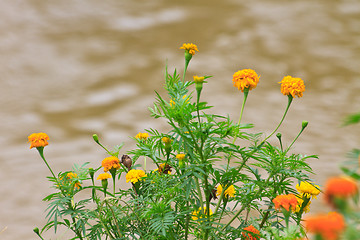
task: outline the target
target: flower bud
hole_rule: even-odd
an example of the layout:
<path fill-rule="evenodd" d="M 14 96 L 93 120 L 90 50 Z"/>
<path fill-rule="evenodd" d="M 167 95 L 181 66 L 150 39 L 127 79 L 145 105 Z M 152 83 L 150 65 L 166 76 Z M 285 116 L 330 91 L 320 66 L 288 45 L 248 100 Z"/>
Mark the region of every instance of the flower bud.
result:
<path fill-rule="evenodd" d="M 99 139 L 97 135 L 98 134 L 93 134 L 93 138 L 96 143 L 99 143 Z"/>
<path fill-rule="evenodd" d="M 89 168 L 89 170 L 88 168 L 89 174 L 92 180 L 94 179 L 94 174 L 95 172 L 93 168 Z"/>
<path fill-rule="evenodd" d="M 308 121 L 302 121 L 302 129 L 305 129 L 307 127 L 308 123 Z"/>

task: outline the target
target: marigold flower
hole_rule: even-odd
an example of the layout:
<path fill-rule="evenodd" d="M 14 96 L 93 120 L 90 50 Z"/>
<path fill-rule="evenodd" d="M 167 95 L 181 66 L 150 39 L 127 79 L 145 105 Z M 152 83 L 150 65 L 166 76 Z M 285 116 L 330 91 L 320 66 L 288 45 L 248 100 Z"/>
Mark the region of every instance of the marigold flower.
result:
<path fill-rule="evenodd" d="M 159 168 L 155 169 L 154 172 L 156 172 L 156 171 L 160 173 L 169 174 L 171 174 L 171 170 L 172 172 L 171 168 L 173 168 L 168 164 L 163 163 L 159 165 Z"/>
<path fill-rule="evenodd" d="M 345 224 L 344 217 L 340 214 L 336 212 L 331 212 L 327 214 L 321 214 L 305 219 L 305 228 L 310 232 L 316 234 L 321 235 L 323 239 L 330 240 L 337 240 L 340 234 L 344 231 L 345 227 Z"/>
<path fill-rule="evenodd" d="M 113 168 L 114 169 L 119 169 L 120 167 L 120 162 L 118 158 L 114 156 L 109 157 L 105 158 L 102 162 L 102 166 L 104 167 L 104 172 L 106 172 Z"/>
<path fill-rule="evenodd" d="M 199 51 L 196 45 L 192 43 L 184 43 L 180 49 L 183 49 L 192 55 L 196 54 L 195 53 L 195 51 Z"/>
<path fill-rule="evenodd" d="M 203 83 L 205 78 L 204 76 L 199 77 L 197 76 L 193 76 L 194 82 L 197 83 Z"/>
<path fill-rule="evenodd" d="M 70 179 L 77 178 L 78 176 L 77 174 L 72 172 L 68 172 L 66 175 L 65 180 L 62 175 L 60 178 L 61 185 L 65 185 L 66 184 L 70 182 L 68 181 L 73 181 Z M 74 188 L 79 189 L 80 189 L 81 185 L 81 184 L 77 179 L 74 185 Z"/>
<path fill-rule="evenodd" d="M 249 226 L 243 229 L 246 231 L 251 232 L 254 234 L 246 233 L 242 233 L 243 236 L 245 240 L 256 240 L 260 239 L 260 234 L 259 230 L 258 230 L 252 225 Z"/>
<path fill-rule="evenodd" d="M 165 144 L 170 144 L 171 143 L 171 139 L 167 137 L 163 137 L 162 140 Z"/>
<path fill-rule="evenodd" d="M 112 178 L 111 174 L 110 174 L 106 172 L 104 173 L 99 174 L 99 177 L 98 175 L 97 180 L 106 180 L 104 179 Z"/>
<path fill-rule="evenodd" d="M 236 193 L 234 186 L 235 185 L 233 185 L 229 186 L 224 192 L 224 196 L 227 198 L 228 197 L 234 197 L 235 195 L 235 191 Z M 220 196 L 223 189 L 222 185 L 218 185 L 217 189 L 216 196 Z"/>
<path fill-rule="evenodd" d="M 292 210 L 295 210 L 296 208 L 297 202 L 298 204 L 296 196 L 293 194 L 288 194 L 286 195 L 279 195 L 271 201 L 275 204 L 275 208 L 279 210 L 282 208 L 280 207 L 282 207 L 288 211 L 290 211 L 290 206 Z"/>
<path fill-rule="evenodd" d="M 196 212 L 196 210 L 192 212 L 192 218 L 193 220 L 197 220 L 200 219 L 205 218 L 207 217 L 206 210 L 207 209 L 206 206 L 204 208 L 200 207 Z M 209 214 L 212 215 L 213 213 L 211 209 L 209 209 Z"/>
<path fill-rule="evenodd" d="M 303 80 L 300 78 L 296 78 L 289 76 L 285 76 L 280 83 L 281 83 L 281 92 L 285 95 L 291 95 L 294 99 L 295 97 L 295 95 L 299 97 L 302 97 L 305 90 L 305 86 Z"/>
<path fill-rule="evenodd" d="M 300 212 L 302 206 L 304 202 L 304 199 L 300 197 L 296 197 L 297 199 L 298 204 L 296 206 L 295 212 Z M 303 207 L 303 212 L 307 213 L 308 211 L 309 213 L 311 201 L 309 199 L 308 202 L 304 208 Z"/>
<path fill-rule="evenodd" d="M 259 81 L 259 77 L 255 71 L 251 69 L 244 69 L 234 73 L 233 78 L 233 85 L 243 92 L 244 92 L 244 89 L 248 89 L 251 90 L 256 87 Z"/>
<path fill-rule="evenodd" d="M 325 196 L 325 199 L 330 203 L 332 203 L 332 199 L 335 197 L 336 198 L 343 198 L 343 199 L 354 196 L 358 193 L 358 187 L 355 181 L 349 177 L 333 177 L 328 180 L 326 184 L 324 192 Z"/>
<path fill-rule="evenodd" d="M 43 132 L 39 133 L 34 133 L 29 136 L 28 137 L 28 142 L 32 143 L 31 144 L 30 149 L 34 147 L 44 147 L 48 145 L 47 139 L 48 140 L 49 140 L 49 136 L 45 133 L 41 133 Z"/>
<path fill-rule="evenodd" d="M 300 184 L 297 184 L 296 187 L 297 191 L 306 197 L 309 198 L 314 197 L 316 200 L 316 196 L 320 193 L 320 187 L 317 185 L 313 185 L 312 183 L 306 182 L 300 182 Z"/>
<path fill-rule="evenodd" d="M 138 182 L 140 178 L 145 177 L 147 176 L 143 170 L 139 170 L 133 169 L 129 171 L 126 175 L 126 182 L 132 181 L 130 182 L 134 183 Z"/>
<path fill-rule="evenodd" d="M 182 154 L 177 154 L 176 157 L 178 160 L 184 160 L 185 158 L 185 154 L 184 154 L 180 153 Z"/>
<path fill-rule="evenodd" d="M 134 137 L 140 140 L 146 140 L 149 136 L 149 134 L 147 133 L 142 133 L 140 132 Z"/>

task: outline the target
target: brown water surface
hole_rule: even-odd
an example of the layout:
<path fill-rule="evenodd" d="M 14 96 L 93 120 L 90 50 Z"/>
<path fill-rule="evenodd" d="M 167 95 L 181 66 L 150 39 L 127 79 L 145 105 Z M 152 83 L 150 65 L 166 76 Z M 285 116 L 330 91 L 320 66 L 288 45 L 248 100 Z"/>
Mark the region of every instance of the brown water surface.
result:
<path fill-rule="evenodd" d="M 49 173 L 35 149 L 29 150 L 27 136 L 34 132 L 45 132 L 51 137 L 50 144 L 45 150 L 47 158 L 56 172 L 70 170 L 73 163 L 90 162 L 95 168 L 106 155 L 92 140 L 92 133 L 98 133 L 105 145 L 110 146 L 125 142 L 124 151 L 132 149 L 135 143 L 130 137 L 150 127 L 165 131 L 166 127 L 164 121 L 151 119 L 147 108 L 153 102 L 154 90 L 162 93 L 163 75 L 166 60 L 171 71 L 175 68 L 183 69 L 183 51 L 178 48 L 185 42 L 192 42 L 198 45 L 200 52 L 195 55 L 189 68 L 189 79 L 193 74 L 214 76 L 204 88 L 204 100 L 215 106 L 211 112 L 230 115 L 234 120 L 238 119 L 242 96 L 232 85 L 231 79 L 234 72 L 244 68 L 254 68 L 261 76 L 259 86 L 250 93 L 242 122 L 254 123 L 256 131 L 271 132 L 279 121 L 286 105 L 287 98 L 280 93 L 278 82 L 287 74 L 305 79 L 306 91 L 303 98 L 295 99 L 284 124 L 279 130 L 283 134 L 285 143 L 289 144 L 301 128 L 301 120 L 309 120 L 309 126 L 295 145 L 294 152 L 319 155 L 320 159 L 310 163 L 318 175 L 313 178 L 322 186 L 326 178 L 339 173 L 338 166 L 345 158 L 345 153 L 351 149 L 359 146 L 359 129 L 357 125 L 340 128 L 343 117 L 360 109 L 359 93 L 360 85 L 360 2 L 356 0 L 321 1 L 301 0 L 288 1 L 280 0 L 168 1 L 162 0 L 144 1 L 98 1 L 94 0 L 64 1 L 16 0 L 0 2 L 0 51 L 1 109 L 0 142 L 1 146 L 0 165 L 1 198 L 0 227 L 0 239 L 37 239 L 31 229 L 44 226 L 46 203 L 41 202 L 42 198 L 53 191 L 45 178 Z M 51 239 L 68 239 L 58 235 Z"/>

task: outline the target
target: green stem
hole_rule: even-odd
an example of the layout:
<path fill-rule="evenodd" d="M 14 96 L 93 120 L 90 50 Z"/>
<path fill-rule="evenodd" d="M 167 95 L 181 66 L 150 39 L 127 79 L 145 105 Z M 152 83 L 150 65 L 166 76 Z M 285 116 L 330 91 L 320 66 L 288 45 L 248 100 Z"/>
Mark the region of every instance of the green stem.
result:
<path fill-rule="evenodd" d="M 189 60 L 185 59 L 185 65 L 183 75 L 183 80 L 182 78 L 183 82 L 185 81 L 185 77 L 189 62 L 191 62 Z"/>
<path fill-rule="evenodd" d="M 290 150 L 293 145 L 302 133 L 303 132 L 305 128 L 302 128 L 301 130 L 292 142 L 285 151 L 285 154 Z"/>

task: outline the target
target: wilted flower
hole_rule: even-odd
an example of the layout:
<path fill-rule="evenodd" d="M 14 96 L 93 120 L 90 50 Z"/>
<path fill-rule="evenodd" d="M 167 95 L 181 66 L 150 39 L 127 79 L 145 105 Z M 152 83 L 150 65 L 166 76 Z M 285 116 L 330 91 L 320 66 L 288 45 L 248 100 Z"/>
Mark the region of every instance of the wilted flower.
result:
<path fill-rule="evenodd" d="M 110 170 L 111 169 L 119 169 L 120 167 L 120 162 L 118 158 L 114 156 L 109 157 L 105 158 L 102 162 L 102 166 L 104 167 L 104 171 L 106 172 Z"/>
<path fill-rule="evenodd" d="M 224 192 L 224 194 L 225 198 L 230 197 L 234 197 L 235 195 L 235 191 L 236 193 L 234 186 L 235 185 L 232 185 L 228 187 Z M 216 195 L 219 196 L 220 196 L 223 189 L 222 185 L 218 185 L 217 190 L 217 191 Z"/>
<path fill-rule="evenodd" d="M 286 195 L 279 195 L 275 198 L 272 200 L 275 205 L 275 208 L 279 210 L 282 208 L 287 209 L 285 210 L 290 211 L 290 206 L 291 208 L 291 210 L 295 210 L 298 203 L 297 200 L 296 196 L 293 194 L 288 194 Z"/>
<path fill-rule="evenodd" d="M 192 55 L 196 54 L 195 53 L 195 51 L 199 51 L 196 45 L 192 43 L 184 43 L 180 49 L 184 49 L 184 50 Z"/>
<path fill-rule="evenodd" d="M 313 185 L 312 183 L 306 182 L 300 182 L 300 184 L 297 184 L 296 187 L 297 191 L 306 197 L 309 198 L 314 197 L 316 200 L 316 196 L 320 193 L 320 187 L 317 185 Z"/>
<path fill-rule="evenodd" d="M 252 225 L 249 226 L 243 229 L 246 231 L 250 232 L 252 233 L 242 233 L 243 236 L 245 240 L 256 240 L 260 239 L 260 234 L 259 230 L 258 230 Z"/>
<path fill-rule="evenodd" d="M 142 133 L 140 132 L 134 137 L 140 140 L 146 140 L 149 136 L 149 134 L 147 133 Z"/>
<path fill-rule="evenodd" d="M 132 181 L 130 182 L 134 183 L 138 182 L 140 178 L 145 177 L 146 177 L 146 175 L 144 171 L 143 170 L 139 170 L 133 169 L 129 171 L 126 175 L 126 182 Z"/>
<path fill-rule="evenodd" d="M 305 86 L 303 80 L 300 78 L 296 78 L 289 76 L 285 76 L 280 83 L 281 83 L 281 92 L 285 95 L 290 95 L 294 98 L 295 96 L 302 97 L 305 90 Z"/>
<path fill-rule="evenodd" d="M 251 90 L 256 87 L 259 81 L 259 77 L 255 71 L 251 69 L 244 69 L 234 73 L 233 78 L 233 86 L 237 88 L 243 92 L 244 92 L 244 88 L 245 89 Z"/>
<path fill-rule="evenodd" d="M 155 171 L 156 171 L 160 173 L 169 174 L 171 174 L 171 170 L 172 172 L 171 168 L 173 168 L 168 164 L 163 163 L 158 166 L 160 167 L 154 170 Z"/>
<path fill-rule="evenodd" d="M 38 148 L 39 147 L 43 147 L 48 145 L 47 139 L 48 140 L 49 140 L 49 136 L 45 133 L 34 133 L 29 136 L 28 137 L 28 142 L 32 143 L 31 144 L 30 149 L 34 147 Z"/>
<path fill-rule="evenodd" d="M 344 217 L 340 214 L 336 212 L 331 212 L 327 214 L 321 214 L 305 219 L 305 228 L 310 232 L 319 235 L 325 240 L 336 240 L 338 239 L 340 234 L 344 231 L 345 227 L 345 224 Z"/>
<path fill-rule="evenodd" d="M 194 220 L 203 219 L 201 218 L 206 218 L 207 216 L 206 211 L 207 213 L 206 209 L 208 208 L 204 207 L 205 208 L 200 207 L 196 212 L 196 210 L 192 212 L 192 219 Z M 213 213 L 211 209 L 209 209 L 209 214 L 212 215 Z"/>

